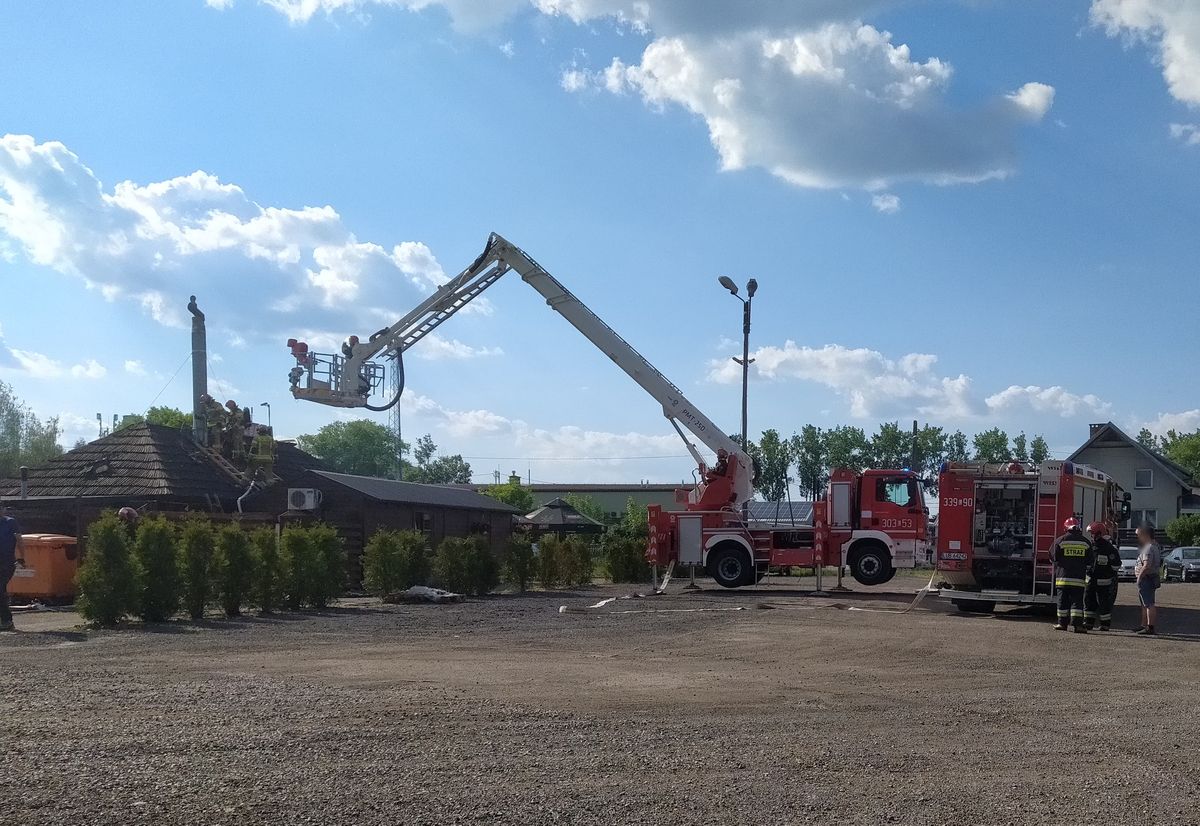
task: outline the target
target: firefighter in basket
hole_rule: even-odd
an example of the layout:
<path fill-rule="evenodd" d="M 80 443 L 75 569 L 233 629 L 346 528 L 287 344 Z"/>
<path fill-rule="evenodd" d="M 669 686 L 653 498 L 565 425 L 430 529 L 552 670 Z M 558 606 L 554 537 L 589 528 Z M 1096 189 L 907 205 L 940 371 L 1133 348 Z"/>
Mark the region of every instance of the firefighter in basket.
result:
<path fill-rule="evenodd" d="M 1111 629 L 1111 615 L 1117 591 L 1117 575 L 1121 567 L 1121 562 L 1117 549 L 1108 539 L 1109 529 L 1104 523 L 1097 521 L 1089 525 L 1087 531 L 1091 536 L 1094 544 L 1094 562 L 1088 572 L 1084 596 L 1085 620 L 1085 627 L 1089 629 L 1097 627 L 1103 632 Z"/>
<path fill-rule="evenodd" d="M 1055 586 L 1058 591 L 1057 620 L 1055 630 L 1067 630 L 1069 624 L 1075 633 L 1086 633 L 1084 622 L 1084 594 L 1088 572 L 1092 567 L 1095 554 L 1094 546 L 1081 529 L 1080 520 L 1071 516 L 1063 522 L 1066 532 L 1055 540 L 1051 552 L 1055 567 Z"/>

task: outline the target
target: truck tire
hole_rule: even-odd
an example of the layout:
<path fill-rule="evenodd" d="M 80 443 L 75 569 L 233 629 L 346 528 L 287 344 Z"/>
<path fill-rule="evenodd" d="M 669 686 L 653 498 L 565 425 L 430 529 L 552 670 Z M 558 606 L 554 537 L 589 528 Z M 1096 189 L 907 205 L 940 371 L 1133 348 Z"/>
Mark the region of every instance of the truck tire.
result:
<path fill-rule="evenodd" d="M 855 580 L 861 584 L 869 586 L 883 584 L 890 580 L 894 574 L 894 569 L 891 563 L 890 555 L 884 546 L 876 542 L 871 541 L 860 544 L 852 548 L 849 560 L 851 573 Z"/>
<path fill-rule="evenodd" d="M 991 614 L 995 608 L 995 603 L 990 601 L 963 599 L 955 599 L 951 601 L 954 606 L 965 613 Z"/>
<path fill-rule="evenodd" d="M 746 549 L 735 543 L 726 543 L 718 546 L 710 553 L 707 563 L 707 572 L 717 584 L 727 588 L 734 588 L 756 583 L 757 577 L 756 567 L 752 564 Z"/>

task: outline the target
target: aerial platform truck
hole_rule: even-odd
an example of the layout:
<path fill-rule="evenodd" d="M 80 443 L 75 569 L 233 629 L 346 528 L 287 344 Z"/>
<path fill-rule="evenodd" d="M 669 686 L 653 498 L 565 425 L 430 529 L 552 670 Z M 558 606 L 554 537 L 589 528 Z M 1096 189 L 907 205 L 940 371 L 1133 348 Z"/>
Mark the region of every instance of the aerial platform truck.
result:
<path fill-rule="evenodd" d="M 998 604 L 1053 605 L 1057 598 L 1050 549 L 1068 517 L 1077 518 L 1083 526 L 1097 521 L 1108 525 L 1110 536 L 1116 537 L 1118 526 L 1130 518 L 1130 496 L 1110 477 L 1097 469 L 1067 461 L 1046 461 L 1039 464 L 1015 462 L 997 463 L 945 463 L 940 470 L 936 574 L 943 584 L 934 594 L 948 600 L 965 612 L 990 613 Z"/>
<path fill-rule="evenodd" d="M 682 512 L 650 506 L 647 558 L 654 566 L 681 566 L 705 570 L 723 587 L 752 585 L 772 566 L 847 565 L 855 578 L 866 585 L 889 581 L 897 568 L 911 567 L 925 555 L 927 516 L 919 476 L 908 470 L 834 471 L 825 499 L 815 504 L 813 525 L 777 525 L 744 520 L 741 507 L 754 496 L 755 468 L 750 456 L 644 357 L 525 252 L 493 232 L 482 254 L 467 268 L 439 288 L 396 323 L 363 339 L 351 335 L 336 354 L 311 353 L 307 343 L 292 339 L 288 343 L 296 362 L 289 375 L 294 398 L 339 407 L 386 411 L 399 402 L 404 387 L 403 354 L 511 270 L 536 290 L 548 305 L 606 355 L 656 401 L 697 465 L 697 486 L 676 493 Z M 718 455 L 728 455 L 721 472 L 709 467 L 696 442 Z M 392 363 L 395 392 L 381 404 L 372 404 L 387 388 L 385 360 Z"/>

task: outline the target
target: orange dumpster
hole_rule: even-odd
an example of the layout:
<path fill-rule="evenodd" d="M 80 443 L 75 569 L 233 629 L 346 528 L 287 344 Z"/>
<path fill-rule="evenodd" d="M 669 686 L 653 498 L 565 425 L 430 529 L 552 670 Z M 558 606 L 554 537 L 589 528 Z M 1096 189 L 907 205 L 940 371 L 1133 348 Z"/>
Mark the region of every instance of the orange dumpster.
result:
<path fill-rule="evenodd" d="M 45 600 L 72 600 L 75 595 L 75 578 L 79 563 L 76 537 L 48 534 L 23 534 L 23 566 L 16 569 L 7 589 L 11 597 Z"/>

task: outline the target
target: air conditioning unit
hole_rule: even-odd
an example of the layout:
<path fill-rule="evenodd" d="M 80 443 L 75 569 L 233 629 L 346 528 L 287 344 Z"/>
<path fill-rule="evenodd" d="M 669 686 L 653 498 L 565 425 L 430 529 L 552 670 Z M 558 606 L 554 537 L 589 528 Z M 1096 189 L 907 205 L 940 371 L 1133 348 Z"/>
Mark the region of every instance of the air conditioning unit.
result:
<path fill-rule="evenodd" d="M 309 511 L 314 510 L 320 505 L 322 498 L 322 494 L 320 490 L 309 488 L 290 488 L 288 491 L 288 505 L 290 510 L 299 511 Z"/>

